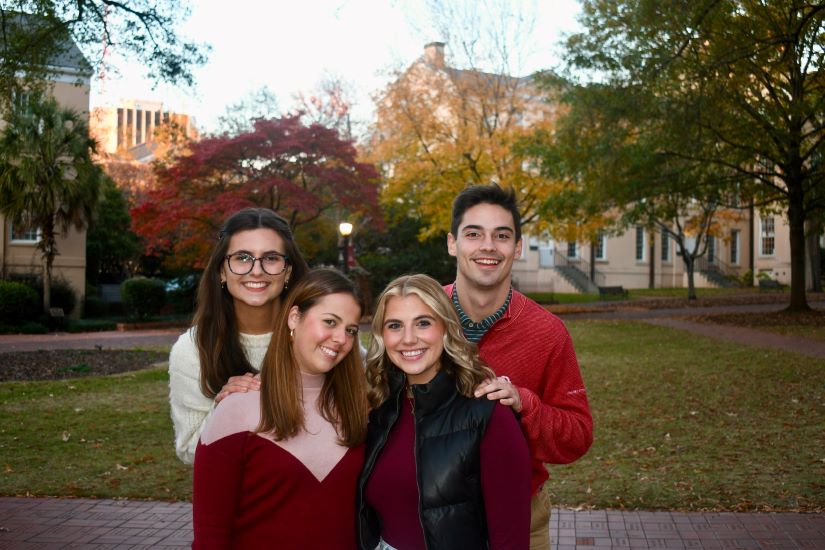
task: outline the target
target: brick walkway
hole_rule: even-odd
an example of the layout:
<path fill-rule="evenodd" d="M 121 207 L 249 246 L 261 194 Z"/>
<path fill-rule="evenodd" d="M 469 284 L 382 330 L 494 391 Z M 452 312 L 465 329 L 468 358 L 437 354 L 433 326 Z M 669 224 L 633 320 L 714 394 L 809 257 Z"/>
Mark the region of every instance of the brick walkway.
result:
<path fill-rule="evenodd" d="M 766 513 L 762 514 L 736 513 L 629 512 L 613 511 L 578 511 L 554 508 L 550 524 L 554 550 L 622 548 L 643 549 L 825 549 L 825 514 Z M 192 541 L 191 506 L 187 503 L 173 503 L 117 500 L 53 499 L 0 497 L 0 549 L 115 548 L 188 548 Z"/>

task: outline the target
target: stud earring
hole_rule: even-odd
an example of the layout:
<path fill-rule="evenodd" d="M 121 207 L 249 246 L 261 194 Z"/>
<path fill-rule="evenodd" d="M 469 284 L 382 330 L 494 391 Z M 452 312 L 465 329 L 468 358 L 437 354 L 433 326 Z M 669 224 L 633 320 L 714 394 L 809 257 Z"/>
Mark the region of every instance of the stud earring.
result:
<path fill-rule="evenodd" d="M 220 283 L 220 285 L 222 289 L 226 289 L 226 281 L 224 280 L 223 279 Z"/>

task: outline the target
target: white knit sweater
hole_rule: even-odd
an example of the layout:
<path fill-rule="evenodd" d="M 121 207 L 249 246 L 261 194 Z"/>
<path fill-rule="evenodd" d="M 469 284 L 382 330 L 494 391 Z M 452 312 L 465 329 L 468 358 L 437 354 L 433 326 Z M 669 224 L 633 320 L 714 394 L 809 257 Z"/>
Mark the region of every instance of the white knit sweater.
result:
<path fill-rule="evenodd" d="M 214 400 L 205 396 L 200 390 L 200 361 L 195 339 L 195 328 L 193 327 L 179 337 L 170 352 L 169 366 L 171 415 L 175 433 L 175 448 L 178 456 L 184 463 L 193 464 L 195 452 L 200 435 L 207 420 L 214 408 Z M 272 334 L 249 335 L 241 333 L 240 340 L 250 365 L 259 371 L 267 350 Z"/>

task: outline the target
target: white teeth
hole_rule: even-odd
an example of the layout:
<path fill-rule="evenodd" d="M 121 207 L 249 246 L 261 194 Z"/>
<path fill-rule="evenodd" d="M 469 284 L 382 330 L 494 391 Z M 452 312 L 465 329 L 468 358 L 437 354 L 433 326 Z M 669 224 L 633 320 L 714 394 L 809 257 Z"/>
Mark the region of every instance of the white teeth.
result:
<path fill-rule="evenodd" d="M 476 259 L 475 261 L 482 264 L 487 265 L 497 265 L 501 262 L 499 260 L 485 259 Z"/>
<path fill-rule="evenodd" d="M 263 288 L 268 284 L 265 282 L 247 282 L 243 285 L 249 288 Z"/>
<path fill-rule="evenodd" d="M 332 358 L 333 358 L 337 357 L 338 353 L 338 352 L 329 348 L 322 346 L 320 348 L 323 353 L 328 356 Z"/>
<path fill-rule="evenodd" d="M 414 358 L 419 356 L 423 354 L 425 350 L 412 350 L 410 351 L 402 351 L 401 353 L 403 357 L 410 358 Z"/>

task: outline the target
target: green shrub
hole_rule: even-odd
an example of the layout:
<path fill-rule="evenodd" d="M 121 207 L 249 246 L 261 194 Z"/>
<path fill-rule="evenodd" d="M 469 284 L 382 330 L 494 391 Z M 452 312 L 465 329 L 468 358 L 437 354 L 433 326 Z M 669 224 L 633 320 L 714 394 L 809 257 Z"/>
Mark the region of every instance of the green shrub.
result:
<path fill-rule="evenodd" d="M 65 315 L 70 315 L 75 308 L 77 303 L 77 296 L 70 283 L 60 276 L 53 276 L 51 280 L 50 307 L 63 309 Z M 11 278 L 33 289 L 38 295 L 40 305 L 43 301 L 43 280 L 41 275 L 31 274 L 11 274 Z"/>
<path fill-rule="evenodd" d="M 45 334 L 49 332 L 46 326 L 38 322 L 29 321 L 17 326 L 0 324 L 0 334 Z"/>
<path fill-rule="evenodd" d="M 67 332 L 71 333 L 90 332 L 108 331 L 117 329 L 117 323 L 113 321 L 104 319 L 69 319 L 67 323 Z"/>
<path fill-rule="evenodd" d="M 165 283 L 159 279 L 140 277 L 134 277 L 123 282 L 121 289 L 121 293 L 129 318 L 145 319 L 157 315 L 165 303 Z"/>
<path fill-rule="evenodd" d="M 85 298 L 84 307 L 84 318 L 97 318 L 106 316 L 106 312 L 107 310 L 105 302 L 97 295 L 91 295 L 87 294 Z"/>
<path fill-rule="evenodd" d="M 34 320 L 38 318 L 40 314 L 40 303 L 37 292 L 24 284 L 10 281 L 0 280 L 0 324 L 15 325 Z"/>
<path fill-rule="evenodd" d="M 66 316 L 70 315 L 75 309 L 77 302 L 77 296 L 74 290 L 71 286 L 65 279 L 58 277 L 53 277 L 51 281 L 51 288 L 50 307 L 55 308 L 62 308 Z M 41 293 L 42 295 L 42 286 Z"/>

